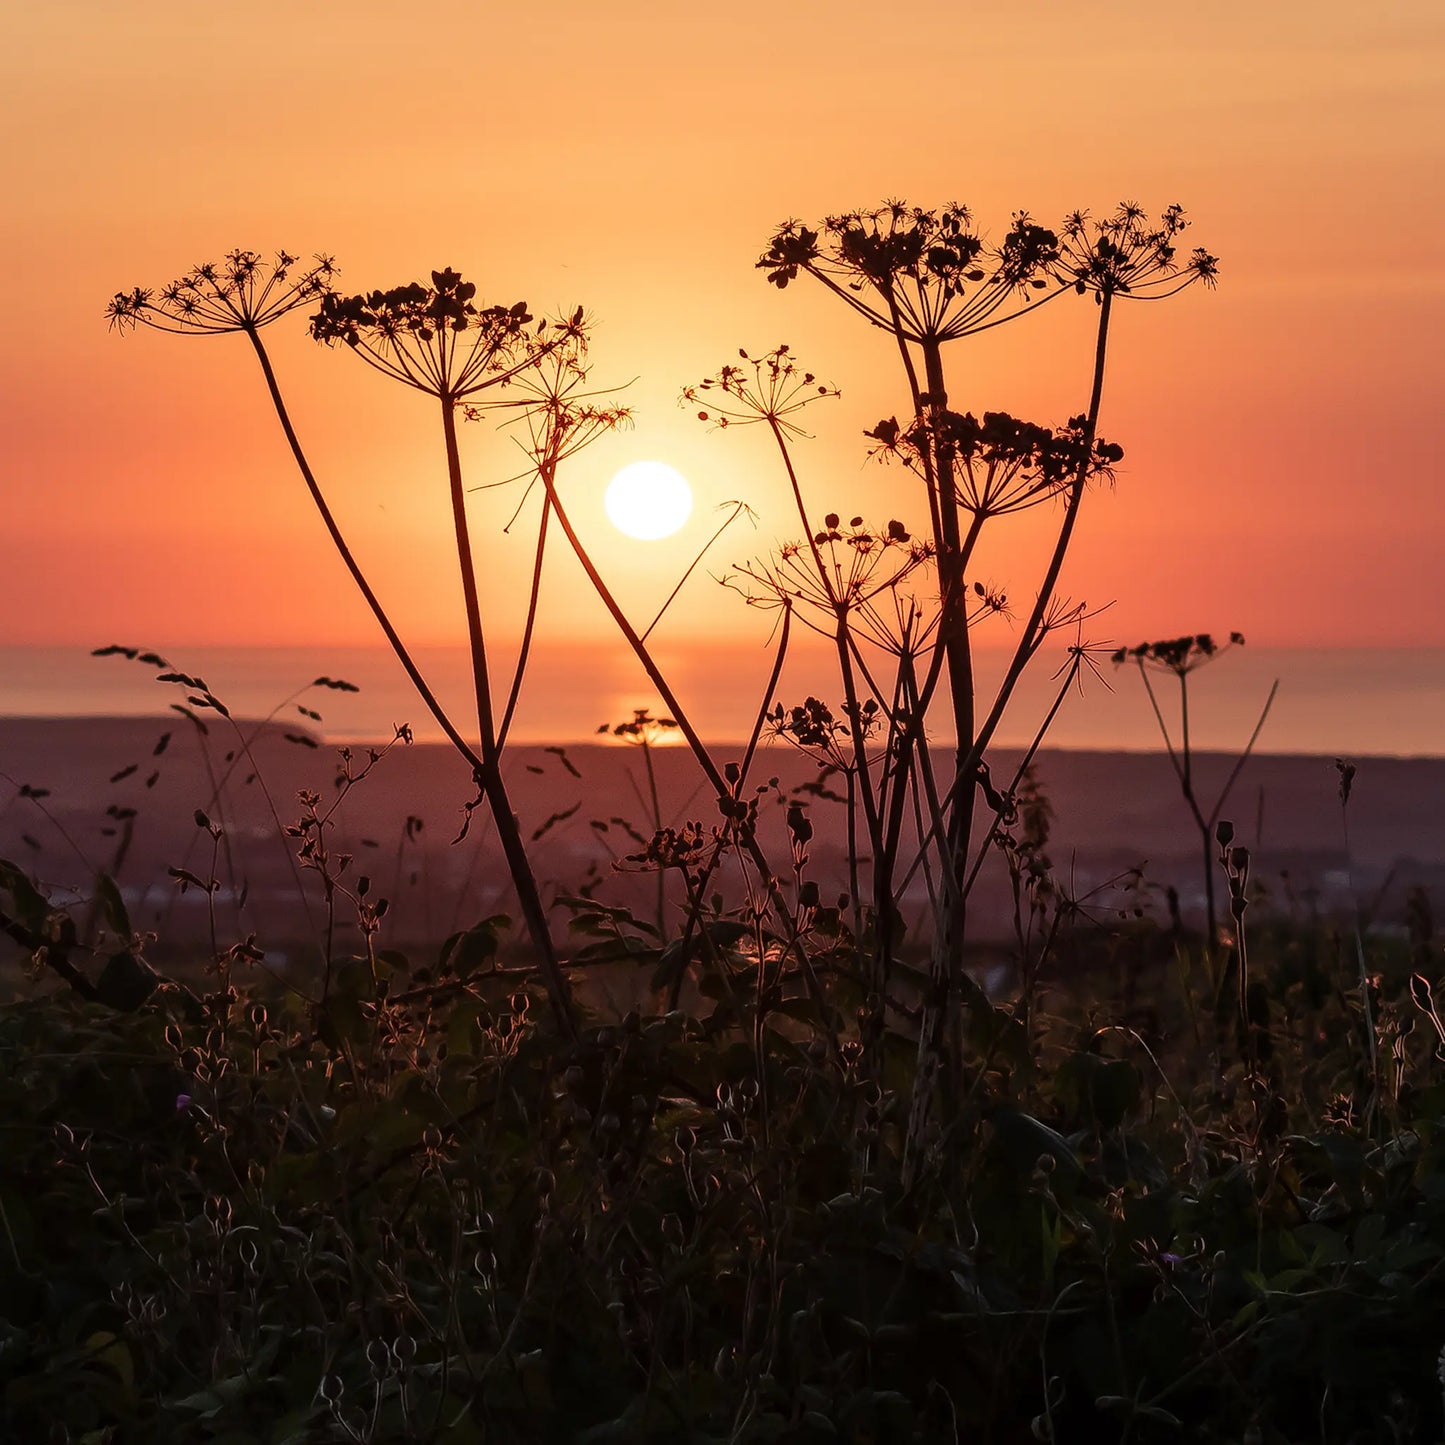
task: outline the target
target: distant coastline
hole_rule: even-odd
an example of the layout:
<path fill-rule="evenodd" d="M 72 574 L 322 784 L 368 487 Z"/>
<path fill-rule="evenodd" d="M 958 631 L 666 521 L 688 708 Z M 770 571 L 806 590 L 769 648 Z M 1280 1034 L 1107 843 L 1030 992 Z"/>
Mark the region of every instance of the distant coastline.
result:
<path fill-rule="evenodd" d="M 301 788 L 327 794 L 334 786 L 337 754 L 290 719 L 262 731 L 248 760 L 234 772 L 222 809 L 212 807 L 213 783 L 236 744 L 235 733 L 212 715 L 205 758 L 191 723 L 172 715 L 128 718 L 0 718 L 0 851 L 46 880 L 85 896 L 118 847 L 114 808 L 137 810 L 121 882 L 164 936 L 178 940 L 201 927 L 205 915 L 190 896 L 178 897 L 166 869 L 194 863 L 196 807 L 223 817 L 250 884 L 253 909 L 295 910 L 297 894 L 286 847 L 260 788 L 245 781 L 259 771 L 283 822 L 292 819 Z M 1263 751 L 1248 762 L 1225 813 L 1257 854 L 1257 875 L 1278 905 L 1342 914 L 1358 899 L 1383 927 L 1398 926 L 1409 890 L 1445 891 L 1445 760 L 1360 755 L 1349 814 L 1350 854 L 1344 852 L 1337 774 L 1331 757 Z M 479 813 L 466 846 L 452 845 L 473 790 L 465 765 L 445 743 L 395 749 L 347 801 L 336 837 L 398 902 L 394 928 L 419 933 L 475 911 L 506 911 L 504 876 L 494 864 L 486 815 Z M 1198 841 L 1183 811 L 1167 758 L 1158 752 L 1048 748 L 1038 756 L 1037 775 L 1055 813 L 1048 850 L 1060 877 L 1103 907 L 1125 905 L 1117 881 L 1143 866 L 1149 906 L 1157 909 L 1164 886 L 1177 887 L 1186 915 L 1198 911 Z M 613 860 L 637 847 L 617 820 L 641 824 L 637 752 L 593 739 L 557 752 L 525 743 L 509 749 L 508 776 L 514 806 L 534 843 L 542 876 L 563 894 L 600 875 L 607 896 L 629 898 L 644 886 L 637 870 L 616 872 Z M 667 748 L 654 756 L 667 820 L 715 818 L 715 805 L 686 749 Z M 784 793 L 817 776 L 815 765 L 789 746 L 773 744 L 757 754 L 751 784 L 775 780 Z M 832 884 L 844 877 L 831 803 L 819 802 L 813 866 Z M 985 877 L 979 895 L 980 936 L 999 934 L 1006 916 L 1002 879 Z M 1232 760 L 1222 753 L 1198 757 L 1200 790 L 1211 799 Z M 1003 747 L 993 757 L 996 781 L 1007 777 L 1019 753 Z M 19 795 L 20 784 L 46 791 L 42 806 Z M 771 806 L 765 826 L 780 829 L 783 809 Z"/>
<path fill-rule="evenodd" d="M 1192 690 L 1194 738 L 1200 748 L 1228 751 L 1244 743 L 1275 677 L 1282 685 L 1258 747 L 1275 755 L 1445 757 L 1445 648 L 1282 649 L 1247 645 L 1196 675 Z M 398 723 L 407 723 L 421 742 L 442 736 L 395 660 L 385 649 L 366 647 L 196 647 L 167 651 L 168 662 L 201 675 L 234 712 L 258 717 L 317 676 L 343 677 L 361 688 L 355 695 L 312 691 L 277 714 L 331 742 L 384 740 Z M 522 697 L 513 738 L 527 744 L 580 743 L 643 706 L 661 712 L 661 704 L 633 660 L 611 645 L 587 643 L 539 645 Z M 0 647 L 0 717 L 160 717 L 184 694 L 155 680 L 156 671 L 119 658 L 94 658 L 85 647 Z M 744 738 L 752 725 L 771 658 L 760 645 L 731 643 L 661 654 L 663 665 L 704 736 L 726 740 Z M 1103 661 L 1099 677 L 1086 677 L 1083 695 L 1071 695 L 1048 736 L 1051 749 L 1153 752 L 1163 748 L 1136 674 Z M 999 740 L 1005 746 L 1025 744 L 1054 695 L 1056 658 L 1041 657 L 1026 677 Z M 467 732 L 469 684 L 465 652 L 458 647 L 417 648 L 417 660 Z M 826 656 L 804 647 L 790 661 L 778 699 L 791 706 L 811 693 L 827 698 L 837 691 Z M 1003 666 L 1003 649 L 981 647 L 978 666 L 984 683 Z M 319 724 L 299 713 L 299 705 L 322 713 Z"/>

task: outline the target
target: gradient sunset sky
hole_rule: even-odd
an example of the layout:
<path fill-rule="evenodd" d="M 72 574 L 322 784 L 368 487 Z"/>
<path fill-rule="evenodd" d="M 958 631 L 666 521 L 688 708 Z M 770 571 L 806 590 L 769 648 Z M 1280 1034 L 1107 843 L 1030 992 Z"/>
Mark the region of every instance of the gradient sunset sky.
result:
<path fill-rule="evenodd" d="M 760 514 L 756 533 L 737 525 L 708 557 L 714 571 L 792 535 L 784 482 L 757 435 L 708 433 L 677 394 L 736 354 L 786 342 L 843 396 L 814 410 L 799 461 L 816 508 L 924 521 L 902 475 L 866 462 L 862 430 L 907 405 L 888 344 L 809 282 L 778 293 L 753 266 L 775 224 L 900 198 L 925 206 L 960 200 L 996 235 L 1019 208 L 1052 225 L 1071 209 L 1183 203 L 1194 223 L 1184 239 L 1221 257 L 1220 287 L 1124 310 L 1117 323 L 1100 430 L 1127 450 L 1115 484 L 1088 501 L 1063 590 L 1113 608 L 1098 627 L 1116 641 L 1237 627 L 1262 645 L 1445 645 L 1441 421 L 1445 341 L 1445 5 L 1418 3 L 918 3 L 905 7 L 839 1 L 722 8 L 658 3 L 447 4 L 51 0 L 7 7 L 0 63 L 5 145 L 3 457 L 7 545 L 0 583 L 5 642 L 74 645 L 380 641 L 296 477 L 245 341 L 108 332 L 103 308 L 118 289 L 158 284 L 233 247 L 335 255 L 342 289 L 370 290 L 455 266 L 491 301 L 589 309 L 597 383 L 628 383 L 637 425 L 580 456 L 562 482 L 581 529 L 637 616 L 648 617 L 735 497 Z M 267 335 L 321 483 L 404 632 L 421 644 L 463 640 L 439 431 L 427 402 L 307 338 L 303 312 Z M 1093 306 L 1073 297 L 953 349 L 954 405 L 1060 423 L 1087 403 Z M 693 480 L 699 504 L 686 531 L 668 543 L 626 542 L 605 523 L 600 491 L 616 468 L 639 457 L 670 461 Z M 500 633 L 532 553 L 529 534 L 499 535 L 516 490 L 476 496 L 485 603 Z M 666 624 L 674 640 L 767 632 L 768 623 L 698 573 Z M 610 625 L 559 544 L 542 637 L 610 636 Z M 1000 528 L 984 569 L 1021 599 L 1033 595 L 1046 510 Z M 469 482 L 495 481 L 516 468 L 510 444 L 473 426 L 463 433 Z"/>

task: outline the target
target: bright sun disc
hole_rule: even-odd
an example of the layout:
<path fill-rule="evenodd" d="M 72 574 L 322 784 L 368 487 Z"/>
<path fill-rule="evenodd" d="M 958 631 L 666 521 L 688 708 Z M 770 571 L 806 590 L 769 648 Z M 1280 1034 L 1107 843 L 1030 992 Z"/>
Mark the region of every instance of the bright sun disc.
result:
<path fill-rule="evenodd" d="M 653 461 L 639 461 L 622 468 L 611 481 L 605 494 L 604 503 L 609 520 L 624 534 L 637 540 L 657 540 L 674 534 L 686 523 L 691 514 L 693 502 L 690 486 L 682 474 L 669 465 Z"/>

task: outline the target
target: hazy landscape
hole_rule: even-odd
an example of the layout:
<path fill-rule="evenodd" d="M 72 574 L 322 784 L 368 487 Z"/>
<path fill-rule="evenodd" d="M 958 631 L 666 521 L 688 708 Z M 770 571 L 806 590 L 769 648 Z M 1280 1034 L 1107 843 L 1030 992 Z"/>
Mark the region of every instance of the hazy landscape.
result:
<path fill-rule="evenodd" d="M 174 715 L 169 719 L 0 719 L 0 754 L 13 777 L 49 791 L 44 810 L 15 797 L 0 815 L 0 856 L 22 860 L 50 886 L 82 896 L 115 855 L 119 831 L 110 807 L 136 809 L 132 839 L 115 874 L 136 926 L 155 930 L 167 954 L 204 945 L 208 927 L 204 894 L 179 895 L 169 867 L 197 868 L 201 842 L 192 815 L 198 806 L 225 822 L 235 860 L 217 904 L 228 929 L 257 936 L 277 953 L 304 958 L 309 947 L 306 894 L 280 823 L 295 821 L 297 793 L 334 791 L 334 751 L 305 730 L 274 724 L 259 733 L 216 806 L 213 780 L 237 745 L 227 728 L 206 739 L 216 773 L 208 772 L 198 731 Z M 1286 913 L 1345 919 L 1362 903 L 1377 928 L 1403 932 L 1405 899 L 1414 887 L 1438 897 L 1445 882 L 1445 834 L 1438 807 L 1445 794 L 1445 758 L 1363 758 L 1350 806 L 1347 855 L 1333 759 L 1262 752 L 1250 759 L 1227 814 L 1256 851 L 1267 906 Z M 467 769 L 449 746 L 423 743 L 393 751 L 336 814 L 336 840 L 393 904 L 387 933 L 398 946 L 430 946 L 476 919 L 511 910 L 504 865 L 483 819 L 466 842 L 455 843 L 471 785 Z M 1203 906 L 1197 859 L 1172 773 L 1163 754 L 1044 750 L 1036 774 L 1057 816 L 1048 849 L 1057 869 L 1103 918 L 1141 903 L 1163 924 L 1165 888 L 1179 889 L 1184 914 L 1197 925 Z M 539 874 L 556 894 L 595 891 L 598 898 L 645 910 L 651 886 L 645 870 L 614 867 L 648 828 L 644 773 L 636 748 L 592 742 L 565 747 L 517 746 L 509 759 L 510 794 L 534 845 Z M 685 748 L 654 750 L 658 792 L 668 825 L 716 810 Z M 1007 879 L 1001 864 L 981 876 L 974 916 L 975 937 L 993 945 L 1008 938 L 1011 927 Z M 818 776 L 818 766 L 785 744 L 773 744 L 758 757 L 759 782 L 775 777 L 784 798 Z M 848 888 L 839 828 L 821 832 L 813 853 L 814 877 L 831 894 Z M 1203 789 L 1217 791 L 1234 764 L 1234 756 L 1215 752 L 1199 757 Z M 928 930 L 927 901 L 920 875 L 904 907 L 915 929 Z M 781 806 L 763 826 L 774 844 L 784 832 Z M 1000 748 L 992 765 L 1006 774 L 1018 752 Z M 171 738 L 159 759 L 151 755 L 163 733 Z M 243 886 L 247 905 L 234 912 Z"/>
<path fill-rule="evenodd" d="M 835 5 L 466 7 L 447 0 L 227 9 L 155 1 L 13 7 L 0 60 L 7 196 L 0 672 L 0 1443 L 12 1445 L 1440 1445 L 1445 1429 L 1445 665 L 1438 424 L 1445 294 L 1445 11 L 1428 0 L 1271 6 Z"/>

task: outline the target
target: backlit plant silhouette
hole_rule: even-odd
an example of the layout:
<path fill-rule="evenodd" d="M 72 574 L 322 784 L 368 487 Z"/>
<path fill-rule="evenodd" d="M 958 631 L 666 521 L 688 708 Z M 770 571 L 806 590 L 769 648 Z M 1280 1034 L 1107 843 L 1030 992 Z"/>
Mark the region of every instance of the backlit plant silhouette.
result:
<path fill-rule="evenodd" d="M 906 1137 L 906 1174 L 917 1177 L 941 1082 L 953 1088 L 962 1076 L 962 1003 L 990 1010 L 962 968 L 969 894 L 984 857 L 1014 814 L 1013 783 L 996 787 L 985 759 L 1021 675 L 1049 637 L 1067 628 L 1076 634 L 1054 704 L 1028 756 L 1089 659 L 1084 606 L 1059 594 L 1058 581 L 1089 482 L 1109 475 L 1123 451 L 1098 435 L 1105 363 L 1116 302 L 1159 298 L 1216 274 L 1211 255 L 1177 250 L 1185 218 L 1176 206 L 1155 220 L 1130 205 L 1098 220 L 1078 212 L 1053 231 L 1020 213 L 1000 241 L 990 243 L 961 206 L 931 212 L 895 204 L 779 229 L 758 264 L 780 289 L 808 274 L 893 341 L 908 385 L 906 420 L 890 416 L 866 432 L 876 458 L 901 465 L 920 484 L 921 520 L 890 516 L 879 524 L 811 512 L 793 456 L 804 408 L 838 395 L 783 347 L 734 361 L 683 395 L 710 425 L 765 425 L 774 440 L 798 518 L 798 538 L 772 556 L 736 565 L 726 579 L 753 604 L 779 611 L 775 663 L 741 761 L 720 765 L 656 661 L 644 629 L 625 614 L 572 520 L 558 469 L 594 437 L 629 420 L 607 393 L 591 389 L 584 313 L 537 323 L 525 303 L 486 305 L 456 270 L 433 271 L 429 281 L 345 296 L 334 291 L 329 260 L 299 271 L 293 258 L 233 253 L 223 267 L 201 267 L 159 294 L 139 290 L 114 298 L 112 321 L 182 332 L 244 331 L 251 340 L 293 454 L 336 545 L 433 714 L 469 763 L 495 821 L 531 938 L 559 1015 L 571 1030 L 571 1000 L 499 767 L 533 641 L 548 535 L 557 526 L 696 757 L 723 817 L 705 850 L 693 849 L 680 967 L 715 909 L 705 887 L 724 852 L 738 859 L 757 985 L 753 1041 L 790 980 L 802 979 L 826 1045 L 840 1059 L 846 1047 L 877 1078 L 888 1010 L 915 1013 L 894 989 L 903 891 L 921 869 L 934 921 Z M 338 531 L 290 423 L 260 335 L 263 326 L 313 302 L 312 335 L 437 403 L 472 662 L 479 745 L 467 743 L 428 689 Z M 1099 310 L 1087 404 L 1061 426 L 1044 426 L 997 411 L 968 412 L 950 405 L 945 347 L 1072 293 L 1093 296 Z M 457 433 L 458 414 L 514 426 L 542 501 L 522 643 L 509 688 L 499 689 L 478 592 Z M 834 944 L 809 932 L 826 911 L 803 899 L 808 822 L 796 803 L 787 812 L 798 898 L 787 899 L 759 839 L 759 794 L 747 781 L 760 738 L 767 730 L 829 755 L 847 782 L 852 926 L 845 967 Z M 980 539 L 991 521 L 1046 505 L 1057 510 L 1057 529 L 1030 600 L 979 572 Z M 775 698 L 794 618 L 831 640 L 842 696 L 836 709 L 817 699 L 790 711 Z M 1010 623 L 1017 629 L 1012 658 L 996 695 L 983 698 L 975 686 L 972 629 Z M 809 950 L 816 946 L 861 989 L 860 1038 L 850 1042 Z M 937 695 L 944 697 L 952 762 L 936 769 L 928 723 Z"/>
<path fill-rule="evenodd" d="M 220 264 L 203 264 L 159 291 L 137 288 L 114 297 L 107 311 L 113 325 L 123 329 L 137 324 L 177 334 L 244 333 L 252 344 L 292 454 L 333 541 L 397 655 L 438 723 L 468 762 L 493 815 L 525 921 L 560 1018 L 571 1029 L 570 990 L 557 962 L 536 882 L 503 782 L 456 438 L 456 411 L 483 390 L 506 384 L 576 333 L 581 313 L 545 334 L 545 323 L 533 328 L 526 304 L 484 307 L 474 302 L 475 288 L 450 269 L 433 273 L 431 287 L 418 283 L 346 298 L 330 291 L 335 265 L 327 257 L 298 272 L 296 259 L 283 251 L 269 262 L 250 251 L 234 251 Z M 359 566 L 324 497 L 294 429 L 260 332 L 265 326 L 306 305 L 320 305 L 311 327 L 318 340 L 346 345 L 382 373 L 438 400 L 441 409 L 448 479 L 467 616 L 481 748 L 469 745 L 432 692 Z"/>
<path fill-rule="evenodd" d="M 1232 631 L 1223 646 L 1210 634 L 1204 633 L 1150 642 L 1115 651 L 1111 657 L 1115 667 L 1133 663 L 1137 668 L 1186 806 L 1200 836 L 1206 921 L 1206 937 L 1212 945 L 1215 940 L 1217 917 L 1212 846 L 1216 828 L 1230 794 L 1261 733 L 1276 695 L 1278 682 L 1272 686 L 1245 747 L 1241 751 L 1209 811 L 1198 793 L 1190 701 L 1190 679 L 1195 672 L 1246 641 L 1241 633 Z M 1150 674 L 1172 677 L 1177 685 L 1178 736 L 1171 730 Z"/>
<path fill-rule="evenodd" d="M 892 203 L 876 210 L 845 212 L 813 228 L 793 220 L 777 230 L 757 265 L 780 290 L 807 274 L 894 342 L 908 387 L 913 417 L 904 425 L 890 418 L 869 433 L 884 452 L 900 454 L 922 482 L 938 575 L 938 622 L 932 673 L 920 688 L 909 738 L 921 727 L 941 665 L 955 743 L 952 775 L 942 803 L 947 813 L 939 875 L 939 899 L 908 1134 L 910 1160 L 915 1168 L 941 1076 L 952 1075 L 960 1029 L 957 1009 L 970 987 L 962 964 L 968 872 L 976 797 L 984 784 L 984 758 L 1020 676 L 1049 630 L 1062 621 L 1055 592 L 1088 483 L 1122 455 L 1097 439 L 1106 359 L 1115 304 L 1124 299 L 1159 299 L 1198 281 L 1213 283 L 1218 263 L 1203 249 L 1181 257 L 1177 242 L 1186 223 L 1180 207 L 1169 207 L 1157 221 L 1130 204 L 1100 219 L 1076 212 L 1054 233 L 1020 212 L 1000 242 L 989 243 L 962 206 L 928 210 Z M 982 424 L 951 407 L 944 350 L 950 343 L 1024 315 L 1067 291 L 1094 296 L 1098 314 L 1088 406 L 1059 432 L 986 413 Z M 991 517 L 1052 498 L 1060 505 L 1058 530 L 1001 686 L 990 705 L 976 696 L 966 577 L 980 532 Z"/>

